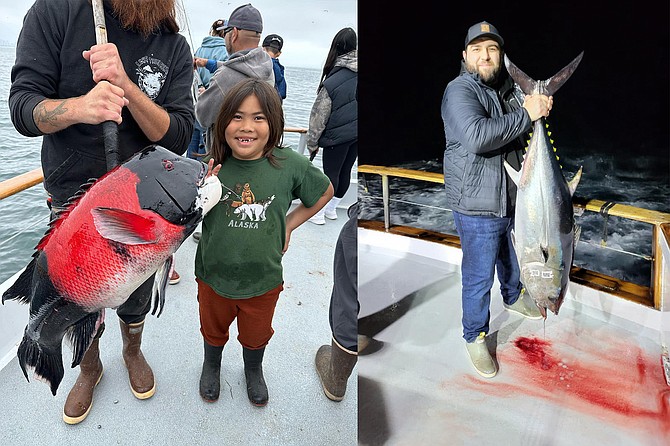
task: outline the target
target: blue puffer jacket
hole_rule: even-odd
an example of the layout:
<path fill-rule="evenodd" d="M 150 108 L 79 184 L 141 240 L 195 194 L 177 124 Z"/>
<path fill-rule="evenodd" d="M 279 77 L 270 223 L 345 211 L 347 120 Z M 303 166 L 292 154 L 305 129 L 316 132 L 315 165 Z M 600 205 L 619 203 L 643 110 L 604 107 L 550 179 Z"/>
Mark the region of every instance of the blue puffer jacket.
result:
<path fill-rule="evenodd" d="M 477 74 L 472 74 L 462 69 L 461 74 L 447 85 L 443 98 L 441 109 L 446 141 L 443 169 L 448 204 L 452 210 L 468 215 L 507 216 L 512 215 L 509 200 L 515 198 L 516 190 L 507 190 L 514 185 L 507 177 L 503 164 L 505 158 L 517 169 L 520 165 L 523 146 L 521 142 L 532 123 L 528 114 L 521 106 L 524 97 L 516 95 L 513 83 L 505 71 L 506 79 L 498 90 L 484 84 Z"/>

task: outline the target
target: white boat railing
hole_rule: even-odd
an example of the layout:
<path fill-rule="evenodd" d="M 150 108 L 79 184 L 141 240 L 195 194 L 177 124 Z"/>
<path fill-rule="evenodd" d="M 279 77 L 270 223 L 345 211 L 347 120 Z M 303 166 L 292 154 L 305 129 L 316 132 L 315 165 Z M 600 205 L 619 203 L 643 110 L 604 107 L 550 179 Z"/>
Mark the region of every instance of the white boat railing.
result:
<path fill-rule="evenodd" d="M 573 197 L 573 204 L 577 214 L 587 211 L 642 222 L 652 225 L 652 255 L 646 259 L 651 261 L 651 279 L 649 287 L 638 285 L 583 268 L 572 267 L 571 281 L 607 292 L 611 294 L 641 303 L 659 310 L 670 311 L 670 258 L 666 254 L 670 245 L 670 214 L 641 208 L 593 199 Z M 373 174 L 381 176 L 384 228 L 387 232 L 392 230 L 391 220 L 389 178 L 393 177 L 444 184 L 444 176 L 440 173 L 401 168 L 371 165 L 358 165 L 358 174 Z"/>

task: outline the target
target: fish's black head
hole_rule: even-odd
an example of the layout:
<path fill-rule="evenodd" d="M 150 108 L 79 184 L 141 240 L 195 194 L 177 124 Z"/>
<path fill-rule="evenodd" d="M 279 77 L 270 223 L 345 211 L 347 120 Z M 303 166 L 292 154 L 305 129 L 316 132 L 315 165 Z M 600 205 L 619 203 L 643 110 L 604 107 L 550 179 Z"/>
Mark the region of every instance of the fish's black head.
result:
<path fill-rule="evenodd" d="M 152 145 L 145 148 L 128 161 L 125 166 L 136 174 L 141 179 L 137 187 L 139 202 L 142 208 L 154 211 L 171 223 L 194 228 L 202 218 L 202 207 L 198 199 L 198 190 L 202 183 L 207 171 L 207 167 L 204 163 L 178 155 L 158 145 Z"/>

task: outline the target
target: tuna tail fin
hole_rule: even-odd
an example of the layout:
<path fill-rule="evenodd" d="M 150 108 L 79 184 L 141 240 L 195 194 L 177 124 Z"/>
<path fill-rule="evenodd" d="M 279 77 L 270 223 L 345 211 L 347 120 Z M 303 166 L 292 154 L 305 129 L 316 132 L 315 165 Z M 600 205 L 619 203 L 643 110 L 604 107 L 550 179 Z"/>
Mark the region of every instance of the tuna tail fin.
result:
<path fill-rule="evenodd" d="M 2 301 L 3 305 L 6 300 L 16 300 L 22 304 L 27 304 L 31 302 L 32 298 L 32 289 L 33 275 L 37 259 L 38 251 L 31 261 L 10 288 L 5 291 L 2 296 Z"/>
<path fill-rule="evenodd" d="M 79 365 L 84 355 L 90 346 L 96 335 L 100 326 L 104 320 L 104 309 L 97 312 L 89 314 L 70 328 L 65 334 L 67 342 L 71 345 L 73 352 L 73 357 L 71 367 L 73 368 Z"/>
<path fill-rule="evenodd" d="M 525 94 L 544 94 L 551 97 L 567 80 L 574 72 L 581 61 L 584 53 L 583 50 L 576 58 L 560 71 L 550 78 L 544 81 L 537 81 L 528 76 L 509 60 L 505 54 L 505 65 L 511 77 L 520 87 Z"/>
<path fill-rule="evenodd" d="M 47 382 L 50 386 L 52 394 L 55 396 L 60 383 L 64 375 L 64 369 L 62 363 L 62 348 L 59 342 L 56 348 L 52 351 L 45 350 L 41 344 L 25 335 L 17 351 L 18 360 L 24 375 L 29 382 L 28 369 L 34 370 L 34 374 L 38 380 Z"/>

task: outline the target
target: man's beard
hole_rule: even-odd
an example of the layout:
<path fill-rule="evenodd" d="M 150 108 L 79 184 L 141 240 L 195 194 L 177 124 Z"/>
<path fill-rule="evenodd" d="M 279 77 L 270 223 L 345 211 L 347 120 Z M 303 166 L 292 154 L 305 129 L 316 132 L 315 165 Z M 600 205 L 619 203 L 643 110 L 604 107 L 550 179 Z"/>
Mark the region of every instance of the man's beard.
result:
<path fill-rule="evenodd" d="M 146 38 L 151 34 L 158 31 L 161 25 L 169 19 L 175 20 L 175 0 L 112 0 L 113 11 L 118 17 L 121 24 L 124 28 L 133 30 L 141 34 Z"/>
<path fill-rule="evenodd" d="M 477 74 L 480 76 L 481 81 L 490 86 L 495 84 L 498 78 L 500 71 L 500 66 L 494 67 L 493 71 L 489 70 L 485 71 L 487 72 L 482 72 L 479 67 L 473 64 L 466 62 L 466 68 L 470 73 Z"/>

